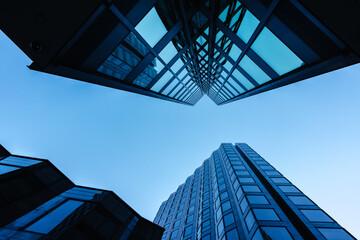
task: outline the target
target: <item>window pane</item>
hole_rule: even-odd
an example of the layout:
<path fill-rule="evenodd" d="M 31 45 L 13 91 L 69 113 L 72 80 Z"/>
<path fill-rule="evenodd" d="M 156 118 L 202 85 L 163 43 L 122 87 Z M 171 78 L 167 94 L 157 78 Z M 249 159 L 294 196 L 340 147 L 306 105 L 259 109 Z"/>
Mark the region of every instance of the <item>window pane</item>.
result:
<path fill-rule="evenodd" d="M 245 193 L 246 192 L 261 192 L 260 188 L 257 186 L 242 186 Z"/>
<path fill-rule="evenodd" d="M 279 186 L 279 187 L 283 192 L 288 193 L 296 193 L 300 192 L 298 189 L 293 186 Z"/>
<path fill-rule="evenodd" d="M 0 163 L 6 164 L 13 165 L 21 167 L 25 167 L 33 165 L 42 162 L 38 160 L 36 160 L 23 158 L 11 156 L 8 157 L 0 161 Z"/>
<path fill-rule="evenodd" d="M 323 228 L 318 228 L 318 229 L 324 237 L 328 240 L 352 240 L 355 239 L 351 237 L 345 230 L 341 229 Z"/>
<path fill-rule="evenodd" d="M 271 180 L 275 183 L 289 183 L 287 179 L 283 178 L 271 178 Z"/>
<path fill-rule="evenodd" d="M 231 230 L 226 233 L 226 236 L 228 240 L 237 240 L 239 239 L 237 231 L 237 229 L 235 228 Z"/>
<path fill-rule="evenodd" d="M 193 226 L 194 225 L 189 225 L 191 226 L 186 227 L 184 232 L 184 236 L 186 236 L 190 234 L 191 234 Z"/>
<path fill-rule="evenodd" d="M 226 227 L 234 223 L 235 222 L 234 218 L 233 213 L 231 213 L 229 214 L 224 216 L 224 220 L 225 226 Z"/>
<path fill-rule="evenodd" d="M 271 80 L 269 76 L 255 63 L 246 55 L 245 55 L 241 61 L 240 60 L 239 66 L 243 68 L 257 83 L 261 85 L 262 84 L 270 80 Z"/>
<path fill-rule="evenodd" d="M 252 13 L 247 10 L 242 21 L 238 31 L 237 34 L 245 43 L 247 43 L 259 23 L 259 21 Z"/>
<path fill-rule="evenodd" d="M 261 196 L 247 196 L 248 200 L 250 204 L 269 204 L 266 198 L 267 197 Z"/>
<path fill-rule="evenodd" d="M 255 222 L 255 219 L 251 211 L 250 210 L 248 214 L 245 219 L 245 220 L 248 230 L 249 231 L 250 231 Z"/>
<path fill-rule="evenodd" d="M 312 222 L 332 222 L 334 221 L 321 210 L 301 210 L 302 213 Z"/>
<path fill-rule="evenodd" d="M 278 221 L 279 219 L 277 215 L 273 209 L 253 209 L 255 215 L 257 220 L 265 220 L 274 221 Z"/>
<path fill-rule="evenodd" d="M 296 205 L 314 205 L 307 197 L 303 196 L 289 196 L 289 199 Z"/>
<path fill-rule="evenodd" d="M 291 240 L 293 239 L 285 227 L 262 227 L 262 229 L 270 238 L 271 239 Z"/>
<path fill-rule="evenodd" d="M 83 204 L 83 202 L 79 201 L 71 200 L 69 200 L 51 212 L 46 215 L 42 218 L 31 225 L 25 230 L 35 232 L 46 234 L 48 233 L 59 224 L 75 210 Z"/>
<path fill-rule="evenodd" d="M 222 208 L 223 212 L 227 211 L 227 210 L 231 209 L 231 206 L 229 201 L 227 201 L 222 204 Z"/>
<path fill-rule="evenodd" d="M 299 67 L 303 64 L 302 60 L 297 56 L 278 38 L 267 28 L 265 27 L 260 33 L 257 38 L 252 45 L 251 48 L 271 67 L 280 75 L 282 75 Z"/>
<path fill-rule="evenodd" d="M 167 31 L 156 11 L 153 7 L 148 13 L 138 24 L 135 28 L 149 44 L 153 48 L 157 43 L 167 32 Z"/>
<path fill-rule="evenodd" d="M 158 80 L 151 89 L 152 90 L 158 92 L 162 89 L 165 84 L 173 77 L 173 74 L 169 71 L 168 71 L 159 79 Z"/>
<path fill-rule="evenodd" d="M 3 174 L 19 169 L 18 167 L 8 166 L 4 165 L 0 165 L 0 175 Z"/>

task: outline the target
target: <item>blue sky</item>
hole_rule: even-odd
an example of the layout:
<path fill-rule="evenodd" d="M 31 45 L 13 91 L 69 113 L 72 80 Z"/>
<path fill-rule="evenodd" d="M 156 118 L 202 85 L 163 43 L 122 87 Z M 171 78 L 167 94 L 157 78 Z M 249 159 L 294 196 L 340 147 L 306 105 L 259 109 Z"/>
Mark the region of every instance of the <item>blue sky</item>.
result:
<path fill-rule="evenodd" d="M 299 188 L 356 237 L 360 238 L 360 230 L 357 225 L 360 208 L 358 201 L 360 194 L 358 170 L 360 166 L 360 95 L 360 64 L 222 106 L 217 106 L 205 96 L 193 107 L 186 106 L 139 95 L 29 70 L 26 66 L 32 62 L 0 31 L 0 106 L 2 114 L 0 118 L 0 143 L 14 154 L 44 158 L 48 159 L 77 184 L 113 190 L 117 194 L 143 216 L 152 220 L 162 202 L 219 146 L 221 142 L 246 142 L 294 183 Z"/>

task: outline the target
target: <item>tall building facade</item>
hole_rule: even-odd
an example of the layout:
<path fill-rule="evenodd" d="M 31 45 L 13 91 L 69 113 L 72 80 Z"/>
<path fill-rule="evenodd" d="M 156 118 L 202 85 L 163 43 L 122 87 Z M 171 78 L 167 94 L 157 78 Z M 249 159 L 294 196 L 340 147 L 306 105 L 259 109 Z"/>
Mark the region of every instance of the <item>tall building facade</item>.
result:
<path fill-rule="evenodd" d="M 247 239 L 252 240 L 281 240 L 302 239 L 347 240 L 356 239 L 343 228 L 279 172 L 246 144 L 221 144 L 220 148 L 212 153 L 211 157 L 205 160 L 201 167 L 197 168 L 192 176 L 187 178 L 185 183 L 179 186 L 176 192 L 172 193 L 168 199 L 162 203 L 156 216 L 154 222 L 165 228 L 163 239 L 197 239 L 212 240 L 216 239 L 227 240 Z"/>
<path fill-rule="evenodd" d="M 11 239 L 23 240 L 34 239 L 74 239 L 78 240 L 87 239 L 121 239 L 146 240 L 161 239 L 164 229 L 143 218 L 111 191 L 80 186 L 76 185 L 65 176 L 52 164 L 48 160 L 12 155 L 0 145 L 0 240 Z"/>
<path fill-rule="evenodd" d="M 360 62 L 360 37 L 356 30 L 360 28 L 360 5 L 355 1 L 346 1 L 346 4 L 338 4 L 338 0 L 319 1 L 309 0 L 108 0 L 53 0 L 45 5 L 42 0 L 5 1 L 0 10 L 0 29 L 24 51 L 33 61 L 30 68 L 36 70 L 154 97 L 193 106 L 205 94 L 217 104 L 224 104 Z"/>

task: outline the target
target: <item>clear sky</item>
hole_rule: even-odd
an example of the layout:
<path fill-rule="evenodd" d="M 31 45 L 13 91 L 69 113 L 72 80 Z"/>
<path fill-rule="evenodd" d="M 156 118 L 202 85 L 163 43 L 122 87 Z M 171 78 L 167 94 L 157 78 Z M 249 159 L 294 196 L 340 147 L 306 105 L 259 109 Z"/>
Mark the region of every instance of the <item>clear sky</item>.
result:
<path fill-rule="evenodd" d="M 246 142 L 267 160 L 344 227 L 360 239 L 360 230 L 358 225 L 360 189 L 360 126 L 360 64 L 218 107 L 205 96 L 196 106 L 191 107 L 104 87 L 33 71 L 25 67 L 32 62 L 0 31 L 0 110 L 0 143 L 12 153 L 48 159 L 76 184 L 112 190 L 144 217 L 153 220 L 160 204 L 218 147 L 221 142 Z"/>

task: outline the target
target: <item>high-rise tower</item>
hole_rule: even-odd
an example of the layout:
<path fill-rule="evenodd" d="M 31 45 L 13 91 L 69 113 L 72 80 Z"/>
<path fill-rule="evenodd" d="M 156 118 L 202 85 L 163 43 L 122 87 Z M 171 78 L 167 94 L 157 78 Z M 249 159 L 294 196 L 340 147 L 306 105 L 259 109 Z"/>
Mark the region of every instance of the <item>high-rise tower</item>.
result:
<path fill-rule="evenodd" d="M 311 0 L 79 0 L 53 0 L 45 3 L 41 0 L 20 0 L 16 1 L 4 1 L 0 9 L 0 29 L 12 40 L 34 61 L 29 67 L 36 70 L 137 93 L 184 104 L 193 105 L 205 94 L 219 105 L 240 99 L 360 62 L 360 36 L 357 31 L 360 27 L 360 4 L 354 0 L 339 4 L 338 0 L 317 1 Z"/>
<path fill-rule="evenodd" d="M 0 145 L 0 240 L 15 239 L 19 240 L 38 239 L 74 239 L 78 240 L 87 239 L 120 239 L 147 240 L 160 239 L 164 229 L 143 218 L 111 191 L 80 186 L 76 185 L 65 176 L 53 165 L 48 160 L 12 155 Z"/>
<path fill-rule="evenodd" d="M 165 228 L 165 232 L 162 239 L 202 239 L 207 240 L 220 239 L 235 240 L 240 239 L 263 240 L 313 239 L 346 240 L 355 239 L 333 219 L 328 215 L 279 172 L 246 144 L 223 144 L 200 167 L 196 169 L 194 174 L 187 178 L 186 182 L 178 187 L 177 191 L 171 194 L 168 200 L 163 202 L 155 218 L 154 222 Z"/>

